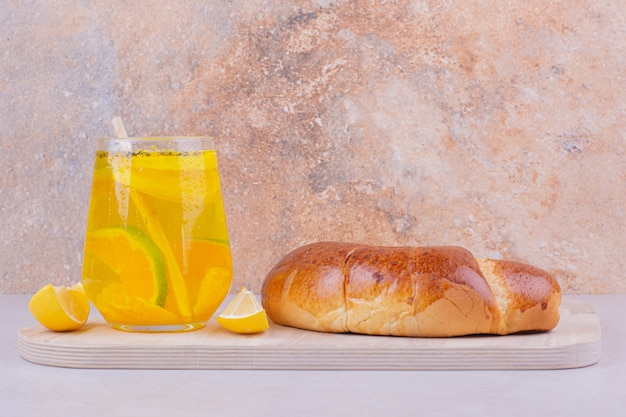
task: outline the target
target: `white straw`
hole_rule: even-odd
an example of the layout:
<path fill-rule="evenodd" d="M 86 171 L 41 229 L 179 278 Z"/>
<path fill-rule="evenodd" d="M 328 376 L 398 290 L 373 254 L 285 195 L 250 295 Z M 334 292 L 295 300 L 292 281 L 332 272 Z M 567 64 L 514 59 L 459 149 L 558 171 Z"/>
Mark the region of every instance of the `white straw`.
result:
<path fill-rule="evenodd" d="M 119 138 L 126 138 L 128 137 L 123 121 L 121 117 L 115 117 L 112 119 L 112 123 L 115 130 L 116 137 Z"/>

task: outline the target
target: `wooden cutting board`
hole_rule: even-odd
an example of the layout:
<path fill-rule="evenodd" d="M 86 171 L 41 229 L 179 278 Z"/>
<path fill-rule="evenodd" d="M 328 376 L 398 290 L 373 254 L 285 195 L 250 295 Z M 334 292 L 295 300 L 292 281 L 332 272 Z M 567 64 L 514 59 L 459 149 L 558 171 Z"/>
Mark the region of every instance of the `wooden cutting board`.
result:
<path fill-rule="evenodd" d="M 205 328 L 187 333 L 167 334 L 128 333 L 113 329 L 101 320 L 91 321 L 79 331 L 63 333 L 49 331 L 38 325 L 22 329 L 18 333 L 18 354 L 28 361 L 45 365 L 76 368 L 158 369 L 258 369 L 367 370 L 556 369 L 578 368 L 594 364 L 600 360 L 601 329 L 598 317 L 590 306 L 578 300 L 565 297 L 561 307 L 561 321 L 552 332 L 501 336 L 471 336 L 439 339 L 392 337 L 349 334 L 329 334 L 290 328 L 273 324 L 266 332 L 255 335 L 239 335 L 228 332 L 211 320 Z"/>

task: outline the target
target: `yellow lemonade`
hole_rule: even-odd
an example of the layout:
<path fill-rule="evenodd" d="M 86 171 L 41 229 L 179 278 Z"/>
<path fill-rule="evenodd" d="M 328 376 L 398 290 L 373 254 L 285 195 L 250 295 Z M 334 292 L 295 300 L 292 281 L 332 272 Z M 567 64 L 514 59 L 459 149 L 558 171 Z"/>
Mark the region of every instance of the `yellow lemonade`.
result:
<path fill-rule="evenodd" d="M 218 171 L 217 158 L 211 142 L 199 144 L 204 138 L 172 140 L 143 138 L 112 140 L 108 144 L 99 146 L 96 156 L 84 249 L 83 269 L 82 273 L 84 289 L 90 300 L 106 320 L 116 328 L 134 331 L 178 331 L 199 328 L 212 316 L 229 291 L 232 278 L 232 262 Z"/>

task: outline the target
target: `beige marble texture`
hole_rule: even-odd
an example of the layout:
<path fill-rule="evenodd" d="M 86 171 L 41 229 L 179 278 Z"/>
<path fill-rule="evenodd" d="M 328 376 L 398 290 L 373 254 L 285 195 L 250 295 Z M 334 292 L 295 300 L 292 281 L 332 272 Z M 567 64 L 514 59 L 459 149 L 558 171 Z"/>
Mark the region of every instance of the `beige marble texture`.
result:
<path fill-rule="evenodd" d="M 0 9 L 0 292 L 33 292 L 45 283 L 69 284 L 79 279 L 95 137 L 112 135 L 111 117 L 122 116 L 131 135 L 212 135 L 216 139 L 235 264 L 234 289 L 245 283 L 257 291 L 267 271 L 285 252 L 305 243 L 321 240 L 338 240 L 387 245 L 463 245 L 477 256 L 523 260 L 553 273 L 567 293 L 626 293 L 626 86 L 626 4 L 623 0 L 517 1 L 485 0 L 343 1 L 339 0 L 123 1 L 58 0 L 53 2 L 1 0 Z"/>

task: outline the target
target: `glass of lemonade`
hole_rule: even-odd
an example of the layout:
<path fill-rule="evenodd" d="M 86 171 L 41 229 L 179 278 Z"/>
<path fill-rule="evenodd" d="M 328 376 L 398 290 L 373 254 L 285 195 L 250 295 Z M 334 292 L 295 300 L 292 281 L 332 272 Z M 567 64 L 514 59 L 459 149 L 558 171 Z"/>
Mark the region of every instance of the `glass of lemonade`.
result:
<path fill-rule="evenodd" d="M 207 137 L 147 137 L 143 138 L 107 138 L 98 140 L 95 160 L 84 249 L 82 280 L 87 296 L 106 321 L 116 329 L 144 332 L 183 331 L 200 328 L 209 320 L 229 292 L 232 278 L 232 261 L 218 170 L 217 158 L 212 139 Z"/>

